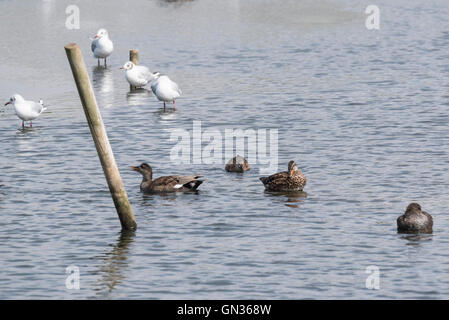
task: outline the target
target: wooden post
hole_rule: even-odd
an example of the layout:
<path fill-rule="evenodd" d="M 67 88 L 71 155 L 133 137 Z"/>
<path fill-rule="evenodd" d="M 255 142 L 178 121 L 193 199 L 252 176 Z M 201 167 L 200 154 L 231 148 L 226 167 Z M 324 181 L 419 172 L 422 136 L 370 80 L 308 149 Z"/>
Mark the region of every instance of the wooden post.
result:
<path fill-rule="evenodd" d="M 129 53 L 129 57 L 130 61 L 137 65 L 139 64 L 139 54 L 138 50 L 132 49 L 131 49 Z M 130 86 L 130 91 L 133 91 L 137 88 L 131 85 Z"/>
<path fill-rule="evenodd" d="M 137 225 L 118 169 L 115 160 L 101 116 L 87 71 L 79 45 L 72 43 L 65 46 L 65 50 L 67 55 L 85 114 L 97 151 L 115 206 L 123 229 L 130 230 L 136 229 Z"/>

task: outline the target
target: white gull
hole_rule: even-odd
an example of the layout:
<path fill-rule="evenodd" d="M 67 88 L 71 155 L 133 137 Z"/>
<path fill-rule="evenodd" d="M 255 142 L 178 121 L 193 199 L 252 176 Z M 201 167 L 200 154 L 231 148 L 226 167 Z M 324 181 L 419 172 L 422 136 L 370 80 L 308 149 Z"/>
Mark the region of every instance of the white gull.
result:
<path fill-rule="evenodd" d="M 24 121 L 30 121 L 30 127 L 32 127 L 32 120 L 36 119 L 42 113 L 48 109 L 44 107 L 42 99 L 38 103 L 33 101 L 29 101 L 25 100 L 22 96 L 18 94 L 14 94 L 10 99 L 5 105 L 12 104 L 14 107 L 16 115 L 22 120 L 22 127 L 24 127 Z"/>
<path fill-rule="evenodd" d="M 106 58 L 112 53 L 113 49 L 113 44 L 109 37 L 108 32 L 107 30 L 102 28 L 103 29 L 99 29 L 97 33 L 92 40 L 91 47 L 91 49 L 94 55 L 94 57 L 98 59 L 98 66 L 100 66 L 100 59 L 104 59 L 104 65 L 106 68 Z"/>
<path fill-rule="evenodd" d="M 156 74 L 153 74 L 147 67 L 140 65 L 135 65 L 133 62 L 129 61 L 119 68 L 126 70 L 125 76 L 127 81 L 133 86 L 137 88 L 142 87 L 146 85 L 150 82 L 156 79 Z"/>
<path fill-rule="evenodd" d="M 164 111 L 166 106 L 166 102 L 173 102 L 173 109 L 175 109 L 175 99 L 179 97 L 182 93 L 177 83 L 171 80 L 168 76 L 164 75 L 159 75 L 161 73 L 157 72 L 153 74 L 157 80 L 150 86 L 153 92 L 159 100 L 164 102 Z"/>

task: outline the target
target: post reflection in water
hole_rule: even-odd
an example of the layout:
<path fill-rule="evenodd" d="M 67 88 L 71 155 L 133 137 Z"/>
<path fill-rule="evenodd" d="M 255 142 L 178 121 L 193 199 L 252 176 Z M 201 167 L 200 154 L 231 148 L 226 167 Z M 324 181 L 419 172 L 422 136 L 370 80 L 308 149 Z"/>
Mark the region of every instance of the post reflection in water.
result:
<path fill-rule="evenodd" d="M 101 276 L 97 282 L 95 288 L 99 295 L 107 295 L 113 291 L 117 285 L 126 279 L 125 271 L 128 266 L 128 257 L 130 249 L 130 245 L 134 242 L 135 232 L 123 230 L 120 233 L 116 243 L 113 247 L 112 250 L 104 255 L 103 261 L 99 268 L 98 272 Z"/>

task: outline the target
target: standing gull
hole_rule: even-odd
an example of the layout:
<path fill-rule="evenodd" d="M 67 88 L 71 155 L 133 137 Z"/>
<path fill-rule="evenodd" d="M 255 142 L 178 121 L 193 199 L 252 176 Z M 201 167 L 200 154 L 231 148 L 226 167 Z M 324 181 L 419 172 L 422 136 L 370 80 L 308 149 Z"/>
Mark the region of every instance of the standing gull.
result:
<path fill-rule="evenodd" d="M 133 86 L 137 88 L 143 87 L 156 78 L 154 74 L 146 67 L 141 65 L 135 65 L 133 62 L 129 61 L 119 68 L 126 70 L 125 76 L 127 81 Z"/>
<path fill-rule="evenodd" d="M 172 101 L 173 105 L 173 109 L 175 109 L 175 99 L 179 97 L 183 93 L 179 88 L 178 84 L 171 80 L 168 76 L 164 75 L 159 75 L 161 73 L 157 72 L 153 74 L 156 80 L 152 85 L 151 88 L 153 92 L 159 100 L 164 102 L 164 111 L 166 106 L 166 102 Z"/>
<path fill-rule="evenodd" d="M 106 68 L 106 58 L 112 53 L 113 49 L 113 44 L 109 37 L 108 32 L 106 29 L 99 29 L 97 33 L 92 40 L 91 47 L 91 49 L 94 55 L 94 57 L 98 59 L 98 66 L 100 66 L 100 59 L 104 59 L 104 65 Z"/>
<path fill-rule="evenodd" d="M 22 96 L 18 94 L 14 94 L 10 99 L 5 105 L 12 104 L 14 107 L 16 115 L 22 120 L 22 128 L 24 128 L 24 121 L 30 121 L 30 127 L 32 127 L 32 120 L 36 119 L 42 113 L 46 110 L 41 99 L 38 103 L 33 101 L 29 101 L 25 100 Z"/>

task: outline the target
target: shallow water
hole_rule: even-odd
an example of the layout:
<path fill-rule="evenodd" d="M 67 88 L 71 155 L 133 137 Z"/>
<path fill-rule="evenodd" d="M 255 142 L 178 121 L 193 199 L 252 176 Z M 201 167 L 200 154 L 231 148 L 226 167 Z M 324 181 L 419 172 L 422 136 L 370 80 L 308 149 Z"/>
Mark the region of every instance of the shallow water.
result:
<path fill-rule="evenodd" d="M 45 99 L 49 110 L 33 123 L 33 128 L 22 131 L 11 107 L 0 109 L 0 212 L 2 216 L 0 232 L 0 299 L 35 298 L 239 299 L 243 298 L 284 299 L 449 298 L 449 221 L 447 217 L 449 173 L 448 150 L 449 8 L 446 1 L 377 1 L 381 14 L 381 30 L 371 32 L 365 28 L 365 9 L 372 1 L 199 0 L 176 3 L 137 0 L 125 8 L 120 0 L 79 2 L 81 26 L 80 30 L 65 29 L 65 9 L 72 1 L 27 1 L 0 1 L 0 36 L 3 41 L 0 56 L 0 96 L 6 101 L 15 91 L 32 100 Z M 192 131 L 193 121 L 201 121 L 202 129 L 278 129 L 279 170 L 285 170 L 288 161 L 294 158 L 308 179 L 306 194 L 267 194 L 259 180 L 259 163 L 244 175 L 225 173 L 223 164 L 174 164 L 169 157 L 174 144 L 169 135 L 175 128 Z M 123 235 L 83 113 L 63 48 L 68 42 L 76 42 L 81 46 L 111 143 L 138 223 L 137 232 Z M 150 92 L 131 93 L 120 67 L 127 59 L 130 48 L 140 49 L 140 63 L 171 76 L 183 90 L 176 112 L 163 112 L 162 106 Z M 128 167 L 147 160 L 153 167 L 156 175 L 202 173 L 207 179 L 197 194 L 143 195 L 139 190 L 140 177 Z M 434 234 L 425 236 L 396 234 L 396 219 L 410 201 L 417 201 L 434 216 Z M 91 57 L 89 38 L 101 27 L 107 28 L 116 46 L 107 69 L 96 67 L 96 60 Z M 80 290 L 66 289 L 66 268 L 72 264 L 80 269 Z M 368 265 L 380 268 L 380 290 L 368 290 L 365 286 Z"/>

